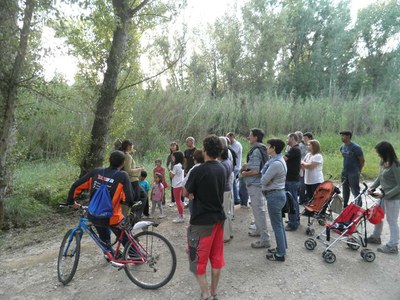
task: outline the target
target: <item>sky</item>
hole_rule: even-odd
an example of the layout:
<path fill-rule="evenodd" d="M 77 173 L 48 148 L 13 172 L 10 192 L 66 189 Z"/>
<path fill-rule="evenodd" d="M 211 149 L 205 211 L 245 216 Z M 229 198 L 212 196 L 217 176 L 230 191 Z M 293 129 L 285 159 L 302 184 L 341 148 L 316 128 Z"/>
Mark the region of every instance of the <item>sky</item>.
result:
<path fill-rule="evenodd" d="M 52 47 L 54 55 L 46 58 L 45 67 L 45 75 L 47 79 L 51 79 L 56 73 L 62 74 L 66 79 L 68 83 L 72 84 L 74 80 L 74 75 L 78 72 L 77 61 L 74 57 L 68 55 L 67 50 L 63 43 L 63 40 L 54 38 L 54 33 L 51 28 L 45 27 L 43 34 L 44 47 Z M 202 24 L 211 23 L 219 16 L 223 15 L 228 8 L 233 9 L 234 0 L 187 0 L 187 6 L 183 18 L 192 27 L 201 26 Z M 378 0 L 351 0 L 352 17 L 355 19 L 358 10 Z M 237 0 L 239 4 L 243 1 Z"/>

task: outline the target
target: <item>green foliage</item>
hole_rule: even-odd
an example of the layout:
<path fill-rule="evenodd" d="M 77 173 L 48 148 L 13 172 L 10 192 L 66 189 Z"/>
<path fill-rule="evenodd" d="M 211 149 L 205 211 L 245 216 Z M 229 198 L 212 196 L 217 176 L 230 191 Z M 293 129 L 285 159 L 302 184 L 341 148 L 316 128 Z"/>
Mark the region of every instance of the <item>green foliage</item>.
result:
<path fill-rule="evenodd" d="M 46 161 L 26 162 L 19 164 L 15 171 L 14 186 L 14 193 L 5 199 L 5 212 L 6 220 L 14 226 L 23 226 L 41 218 L 45 215 L 52 212 L 51 208 L 56 207 L 58 203 L 66 201 L 68 191 L 72 183 L 77 177 L 78 169 L 66 161 L 59 161 L 50 160 Z"/>
<path fill-rule="evenodd" d="M 17 111 L 18 129 L 18 145 L 17 150 L 20 156 L 30 160 L 45 159 L 50 159 L 62 157 L 67 153 L 74 150 L 76 132 L 88 132 L 94 115 L 90 111 L 91 106 L 86 99 L 91 97 L 86 90 L 82 89 L 78 86 L 71 87 L 62 81 L 54 80 L 48 83 L 39 82 L 35 85 L 35 89 L 41 92 L 35 96 L 25 91 L 20 93 L 20 103 Z M 83 145 L 79 143 L 79 148 Z"/>
<path fill-rule="evenodd" d="M 46 214 L 51 212 L 50 207 L 36 200 L 32 197 L 20 195 L 17 195 L 10 198 L 6 198 L 5 203 L 5 210 L 6 214 L 5 216 L 6 222 L 10 223 L 16 227 L 22 227 L 34 220 L 38 220 Z"/>
<path fill-rule="evenodd" d="M 199 79 L 191 81 L 190 90 L 195 89 L 200 86 L 207 86 L 214 95 L 223 96 L 230 93 L 238 94 L 252 92 L 258 95 L 268 91 L 288 96 L 293 99 L 309 97 L 328 97 L 332 99 L 336 96 L 362 94 L 366 91 L 375 93 L 398 85 L 400 57 L 398 36 L 400 32 L 399 14 L 400 8 L 399 2 L 395 0 L 374 3 L 360 11 L 355 26 L 350 13 L 350 1 L 308 0 L 250 0 L 243 4 L 240 17 L 227 13 L 210 26 L 205 35 L 199 38 L 202 42 L 202 51 L 197 51 L 192 55 L 187 71 L 190 76 Z"/>
<path fill-rule="evenodd" d="M 67 152 L 66 158 L 67 156 L 68 161 L 74 165 L 79 165 L 85 156 L 88 150 L 89 144 L 89 140 L 90 134 L 86 131 L 78 131 L 77 133 L 71 132 L 69 142 L 70 140 L 70 146 L 71 151 Z"/>

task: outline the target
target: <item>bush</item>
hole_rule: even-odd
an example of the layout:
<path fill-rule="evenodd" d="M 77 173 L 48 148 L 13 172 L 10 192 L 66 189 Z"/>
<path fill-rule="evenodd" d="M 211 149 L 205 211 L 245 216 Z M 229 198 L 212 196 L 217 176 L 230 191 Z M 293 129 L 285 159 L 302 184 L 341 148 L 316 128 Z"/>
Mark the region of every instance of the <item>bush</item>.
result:
<path fill-rule="evenodd" d="M 36 186 L 31 192 L 31 196 L 37 201 L 47 205 L 50 204 L 52 196 L 51 189 L 52 188 L 48 185 L 38 185 L 40 186 Z"/>

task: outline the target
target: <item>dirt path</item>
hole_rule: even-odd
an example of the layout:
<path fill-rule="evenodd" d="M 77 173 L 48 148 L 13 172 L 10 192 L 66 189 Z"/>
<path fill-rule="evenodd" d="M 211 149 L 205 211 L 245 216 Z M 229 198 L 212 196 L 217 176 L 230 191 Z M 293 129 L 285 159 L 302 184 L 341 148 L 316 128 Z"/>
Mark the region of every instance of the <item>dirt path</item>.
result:
<path fill-rule="evenodd" d="M 219 299 L 367 299 L 400 300 L 400 255 L 387 255 L 376 252 L 376 260 L 371 263 L 364 262 L 360 256 L 360 251 L 353 251 L 343 244 L 336 245 L 333 250 L 338 260 L 333 264 L 328 264 L 320 257 L 324 247 L 320 244 L 313 252 L 304 248 L 306 218 L 302 219 L 302 225 L 297 232 L 287 232 L 289 246 L 287 260 L 283 263 L 266 261 L 265 250 L 251 249 L 250 242 L 254 239 L 247 235 L 249 224 L 252 218 L 251 210 L 236 208 L 234 224 L 235 238 L 225 246 L 226 267 L 223 271 L 219 291 Z M 180 299 L 198 299 L 199 289 L 188 269 L 188 265 L 185 250 L 185 225 L 171 223 L 177 208 L 167 208 L 167 217 L 157 229 L 170 240 L 174 247 L 178 258 L 177 270 L 173 279 L 165 287 L 154 291 L 144 290 L 136 286 L 128 279 L 123 270 L 118 271 L 104 261 L 101 254 L 87 237 L 82 242 L 82 254 L 76 275 L 68 286 L 63 286 L 57 281 L 56 266 L 59 245 L 66 230 L 76 224 L 78 219 L 72 215 L 61 217 L 51 226 L 41 226 L 1 234 L 0 275 L 0 299 Z M 388 240 L 387 223 L 385 225 L 383 240 Z M 324 228 L 316 225 L 317 233 Z M 377 247 L 371 246 L 374 251 Z"/>

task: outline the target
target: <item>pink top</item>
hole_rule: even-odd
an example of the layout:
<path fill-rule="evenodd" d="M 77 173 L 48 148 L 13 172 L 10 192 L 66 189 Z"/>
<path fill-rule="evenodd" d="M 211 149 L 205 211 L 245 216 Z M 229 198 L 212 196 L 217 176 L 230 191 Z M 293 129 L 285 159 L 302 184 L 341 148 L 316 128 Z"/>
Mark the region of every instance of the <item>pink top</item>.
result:
<path fill-rule="evenodd" d="M 161 166 L 159 167 L 155 167 L 153 170 L 153 177 L 154 175 L 154 178 L 156 173 L 160 173 L 162 176 L 162 183 L 164 186 L 164 188 L 167 188 L 168 186 L 165 180 L 165 169 Z"/>
<path fill-rule="evenodd" d="M 164 185 L 161 183 L 154 183 L 152 184 L 151 199 L 153 201 L 162 201 L 163 197 L 163 195 Z"/>

